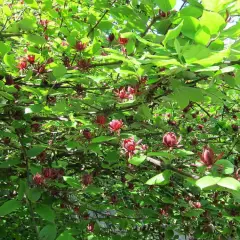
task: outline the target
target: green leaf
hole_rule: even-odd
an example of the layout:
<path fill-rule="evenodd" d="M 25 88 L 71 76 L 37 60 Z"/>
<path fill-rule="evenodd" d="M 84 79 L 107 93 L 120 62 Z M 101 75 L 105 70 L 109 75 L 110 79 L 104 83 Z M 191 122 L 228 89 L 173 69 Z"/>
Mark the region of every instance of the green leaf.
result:
<path fill-rule="evenodd" d="M 17 199 L 20 200 L 22 200 L 24 196 L 27 186 L 27 185 L 26 181 L 25 181 L 21 179 L 20 178 L 18 193 Z"/>
<path fill-rule="evenodd" d="M 190 210 L 185 213 L 184 212 L 184 216 L 189 217 L 198 217 L 206 210 L 202 209 L 192 209 Z"/>
<path fill-rule="evenodd" d="M 101 188 L 94 186 L 89 186 L 83 191 L 86 193 L 92 194 L 95 195 L 100 194 L 104 192 Z"/>
<path fill-rule="evenodd" d="M 41 240 L 55 240 L 57 233 L 57 229 L 55 224 L 50 224 L 46 226 L 40 231 L 39 235 L 40 239 Z"/>
<path fill-rule="evenodd" d="M 196 33 L 198 29 L 200 24 L 199 25 L 199 20 L 193 17 L 184 17 L 183 20 L 184 18 L 183 25 L 181 31 L 183 34 L 184 35 L 192 39 L 194 39 Z"/>
<path fill-rule="evenodd" d="M 99 143 L 106 142 L 116 139 L 116 137 L 106 136 L 101 136 L 97 137 L 93 139 L 92 138 L 92 143 Z"/>
<path fill-rule="evenodd" d="M 43 219 L 48 221 L 50 222 L 54 222 L 55 217 L 55 213 L 48 205 L 40 204 L 35 208 L 36 213 L 40 215 L 42 219 L 43 217 Z"/>
<path fill-rule="evenodd" d="M 146 158 L 146 156 L 142 155 L 140 156 L 133 156 L 133 157 L 129 159 L 129 163 L 130 163 L 137 166 L 144 162 Z"/>
<path fill-rule="evenodd" d="M 28 41 L 33 43 L 37 45 L 42 45 L 46 43 L 46 41 L 44 37 L 36 35 L 25 35 L 26 40 L 28 40 Z"/>
<path fill-rule="evenodd" d="M 213 11 L 218 12 L 225 9 L 229 3 L 234 2 L 231 0 L 202 0 L 202 5 L 203 5 L 205 9 Z"/>
<path fill-rule="evenodd" d="M 7 4 L 5 4 L 2 8 L 4 14 L 8 17 L 10 17 L 12 15 L 12 11 L 11 10 Z"/>
<path fill-rule="evenodd" d="M 227 174 L 232 174 L 234 171 L 234 165 L 229 161 L 224 159 L 220 159 L 222 160 L 218 160 L 214 165 L 214 169 L 216 167 L 218 169 L 222 169 L 222 173 Z"/>
<path fill-rule="evenodd" d="M 21 160 L 20 162 L 20 159 L 7 159 L 7 160 L 1 163 L 0 164 L 0 168 L 7 168 L 20 164 Z"/>
<path fill-rule="evenodd" d="M 17 200 L 13 199 L 14 200 L 10 200 L 6 202 L 2 205 L 0 207 L 0 216 L 4 216 L 16 210 L 21 207 L 21 202 Z"/>
<path fill-rule="evenodd" d="M 220 14 L 213 12 L 203 11 L 203 14 L 200 20 L 200 24 L 205 27 L 209 29 L 210 34 L 217 34 L 219 31 L 223 29 L 226 24 L 225 20 Z"/>
<path fill-rule="evenodd" d="M 5 55 L 7 53 L 11 50 L 11 47 L 0 41 L 0 52 L 1 56 Z"/>
<path fill-rule="evenodd" d="M 42 190 L 38 188 L 32 188 L 28 190 L 27 195 L 28 199 L 33 202 L 37 202 L 40 198 L 42 193 Z"/>
<path fill-rule="evenodd" d="M 159 7 L 162 11 L 167 12 L 174 8 L 174 7 L 176 4 L 176 0 L 155 0 L 155 2 Z"/>
<path fill-rule="evenodd" d="M 76 179 L 72 177 L 66 176 L 63 177 L 64 181 L 65 181 L 71 186 L 76 188 L 80 188 L 81 186 L 79 180 Z"/>
<path fill-rule="evenodd" d="M 14 97 L 10 94 L 6 92 L 0 91 L 0 95 L 4 98 L 8 100 L 14 100 Z"/>
<path fill-rule="evenodd" d="M 177 149 L 179 150 L 175 150 L 177 151 L 175 152 L 177 156 L 182 157 L 193 155 L 195 154 L 191 151 L 188 151 L 184 149 Z"/>
<path fill-rule="evenodd" d="M 168 41 L 176 38 L 180 33 L 183 25 L 183 20 L 178 26 L 173 29 L 169 30 L 166 35 L 163 41 L 163 45 L 164 43 L 165 47 Z"/>
<path fill-rule="evenodd" d="M 33 148 L 27 151 L 27 156 L 29 157 L 33 157 L 37 156 L 47 148 L 44 146 L 39 145 L 35 145 Z"/>
<path fill-rule="evenodd" d="M 139 117 L 139 119 L 146 120 L 152 119 L 152 114 L 150 109 L 147 105 L 143 104 L 140 106 L 139 107 L 137 113 L 137 117 Z"/>
<path fill-rule="evenodd" d="M 19 23 L 19 26 L 22 30 L 26 31 L 33 30 L 36 28 L 37 28 L 37 27 L 35 19 L 26 18 L 22 19 Z"/>
<path fill-rule="evenodd" d="M 15 60 L 16 59 L 15 55 L 11 54 L 10 55 L 6 54 L 5 54 L 3 59 L 5 64 L 11 68 L 16 69 L 17 64 Z"/>
<path fill-rule="evenodd" d="M 169 170 L 165 170 L 165 171 L 153 177 L 146 182 L 147 185 L 165 185 L 169 183 L 170 178 L 172 174 L 173 173 Z"/>
<path fill-rule="evenodd" d="M 198 30 L 196 33 L 194 37 L 195 42 L 206 46 L 206 44 L 207 46 L 209 42 L 211 37 L 209 33 L 209 30 L 206 28 L 203 27 L 199 29 Z"/>
<path fill-rule="evenodd" d="M 57 78 L 63 77 L 67 72 L 67 70 L 65 66 L 61 64 L 59 64 L 59 65 L 53 68 L 53 75 Z"/>
<path fill-rule="evenodd" d="M 236 191 L 240 190 L 240 182 L 237 180 L 231 177 L 227 177 L 223 178 L 216 184 L 222 187 L 227 188 L 233 190 L 238 190 Z"/>
<path fill-rule="evenodd" d="M 172 159 L 175 157 L 173 154 L 166 152 L 150 152 L 146 154 L 148 155 L 146 156 L 151 156 L 149 157 L 153 156 L 164 157 Z"/>
<path fill-rule="evenodd" d="M 203 11 L 201 8 L 190 5 L 185 7 L 180 11 L 180 17 L 190 16 L 193 17 L 198 18 L 202 15 Z"/>
<path fill-rule="evenodd" d="M 209 176 L 205 176 L 196 181 L 196 186 L 197 186 L 202 189 L 212 186 L 216 185 L 221 179 L 220 177 Z"/>
<path fill-rule="evenodd" d="M 39 7 L 36 1 L 34 0 L 25 0 L 23 1 L 31 7 L 31 8 L 35 9 L 39 9 Z"/>
<path fill-rule="evenodd" d="M 59 235 L 57 239 L 55 240 L 75 240 L 74 236 L 73 238 L 71 232 L 68 230 L 67 230 L 65 231 Z"/>

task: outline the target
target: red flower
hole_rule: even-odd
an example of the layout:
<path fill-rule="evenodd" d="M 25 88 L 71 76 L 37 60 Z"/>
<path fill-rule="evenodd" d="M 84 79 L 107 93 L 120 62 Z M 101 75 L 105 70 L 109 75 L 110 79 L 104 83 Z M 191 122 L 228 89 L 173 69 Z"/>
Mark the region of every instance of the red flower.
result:
<path fill-rule="evenodd" d="M 92 134 L 91 134 L 90 130 L 86 129 L 84 131 L 83 129 L 83 134 L 86 139 L 90 140 L 92 138 Z"/>
<path fill-rule="evenodd" d="M 31 126 L 32 133 L 33 132 L 39 132 L 40 130 L 40 124 L 38 123 L 33 123 Z"/>
<path fill-rule="evenodd" d="M 34 175 L 33 178 L 33 182 L 37 185 L 42 185 L 43 184 L 45 179 L 44 178 L 41 174 L 38 173 Z"/>
<path fill-rule="evenodd" d="M 104 115 L 99 115 L 98 117 L 97 115 L 96 123 L 100 125 L 105 125 L 106 123 L 106 119 Z"/>
<path fill-rule="evenodd" d="M 27 56 L 27 60 L 30 64 L 34 64 L 35 60 L 35 55 L 29 55 Z"/>
<path fill-rule="evenodd" d="M 199 157 L 200 156 L 202 164 L 208 167 L 210 167 L 218 160 L 222 158 L 220 157 L 222 157 L 224 153 L 222 153 L 217 156 L 216 157 L 213 151 L 210 147 L 206 146 L 203 149 L 202 155 L 201 153 L 198 153 Z"/>
<path fill-rule="evenodd" d="M 87 225 L 87 229 L 89 232 L 93 232 L 94 230 L 94 223 L 92 222 Z"/>
<path fill-rule="evenodd" d="M 12 75 L 9 75 L 9 74 L 5 76 L 6 82 L 5 84 L 8 85 L 13 85 L 14 83 L 14 81 Z"/>
<path fill-rule="evenodd" d="M 112 132 L 116 132 L 120 133 L 121 128 L 123 127 L 123 123 L 122 120 L 112 120 L 109 124 L 110 131 Z"/>
<path fill-rule="evenodd" d="M 137 92 L 137 88 L 133 88 L 129 86 L 127 87 L 127 91 L 125 87 L 122 87 L 115 91 L 116 96 L 118 96 L 120 100 L 129 99 L 133 99 L 134 96 Z"/>
<path fill-rule="evenodd" d="M 124 139 L 122 145 L 126 152 L 132 152 L 132 153 L 136 150 L 136 146 L 137 146 L 136 142 L 135 142 L 133 137 L 132 137 L 128 139 Z"/>
<path fill-rule="evenodd" d="M 118 40 L 121 45 L 126 45 L 128 42 L 128 38 L 122 38 L 120 36 Z"/>
<path fill-rule="evenodd" d="M 193 202 L 192 204 L 194 208 L 201 208 L 202 207 L 200 202 Z"/>
<path fill-rule="evenodd" d="M 107 39 L 110 43 L 111 42 L 113 41 L 115 37 L 113 33 L 109 34 L 109 35 Z"/>
<path fill-rule="evenodd" d="M 87 44 L 85 43 L 80 42 L 82 41 L 78 41 L 77 43 L 76 41 L 75 48 L 77 51 L 82 51 L 86 48 Z"/>
<path fill-rule="evenodd" d="M 63 61 L 64 66 L 69 67 L 71 66 L 69 57 L 65 56 L 62 61 Z"/>
<path fill-rule="evenodd" d="M 118 200 L 116 195 L 112 195 L 111 198 L 111 202 L 112 204 L 116 204 Z"/>
<path fill-rule="evenodd" d="M 180 137 L 178 140 L 175 134 L 176 133 L 171 132 L 167 132 L 163 137 L 163 144 L 167 147 L 172 148 L 177 146 L 181 139 Z"/>
<path fill-rule="evenodd" d="M 93 176 L 90 174 L 86 174 L 84 175 L 83 175 L 82 179 L 82 183 L 86 186 L 90 185 L 93 181 Z"/>
<path fill-rule="evenodd" d="M 91 60 L 92 59 L 82 59 L 77 62 L 77 67 L 78 65 L 79 70 L 86 71 L 91 67 L 91 62 L 90 64 Z"/>
<path fill-rule="evenodd" d="M 47 157 L 46 151 L 41 152 L 37 157 L 37 160 L 41 161 L 39 162 L 44 162 L 46 159 L 46 155 Z"/>
<path fill-rule="evenodd" d="M 42 171 L 44 177 L 47 178 L 52 178 L 52 176 L 53 172 L 51 168 L 44 168 Z"/>
<path fill-rule="evenodd" d="M 27 63 L 25 59 L 22 59 L 18 64 L 17 69 L 18 67 L 21 71 L 22 70 L 27 68 Z"/>
<path fill-rule="evenodd" d="M 51 21 L 47 20 L 40 20 L 39 24 L 40 22 L 40 26 L 41 25 L 46 28 L 47 27 L 49 22 Z"/>

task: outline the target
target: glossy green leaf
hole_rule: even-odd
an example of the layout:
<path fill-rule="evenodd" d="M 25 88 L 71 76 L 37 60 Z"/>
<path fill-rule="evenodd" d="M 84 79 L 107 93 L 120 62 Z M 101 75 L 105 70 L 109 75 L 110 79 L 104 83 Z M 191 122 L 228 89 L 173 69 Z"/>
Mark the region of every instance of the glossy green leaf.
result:
<path fill-rule="evenodd" d="M 53 75 L 57 78 L 58 78 L 62 77 L 66 74 L 67 70 L 65 66 L 61 64 L 59 64 L 59 65 L 53 68 Z"/>
<path fill-rule="evenodd" d="M 67 230 L 65 231 L 59 235 L 57 239 L 55 240 L 75 240 L 74 236 L 73 238 L 71 232 L 68 230 Z"/>
<path fill-rule="evenodd" d="M 4 216 L 11 213 L 15 211 L 19 208 L 21 207 L 21 202 L 17 200 L 13 199 L 14 200 L 10 200 L 4 203 L 0 206 L 0 216 Z"/>
<path fill-rule="evenodd" d="M 162 11 L 167 12 L 174 8 L 174 7 L 176 4 L 176 0 L 154 0 L 159 7 Z"/>
<path fill-rule="evenodd" d="M 147 185 L 165 185 L 169 183 L 170 178 L 172 174 L 173 173 L 169 170 L 165 170 L 165 171 L 153 177 L 146 182 Z"/>
<path fill-rule="evenodd" d="M 166 47 L 167 42 L 170 40 L 174 39 L 180 34 L 183 24 L 183 22 L 181 22 L 178 26 L 173 29 L 169 30 L 166 35 L 163 41 L 163 43 Z"/>
<path fill-rule="evenodd" d="M 48 221 L 50 222 L 54 222 L 55 216 L 55 214 L 53 210 L 47 205 L 42 204 L 38 204 L 36 208 L 35 209 L 36 213 L 40 215 L 42 219 L 43 217 L 43 219 Z"/>
<path fill-rule="evenodd" d="M 222 187 L 233 190 L 239 191 L 240 189 L 240 182 L 237 180 L 231 177 L 224 177 L 226 178 L 222 178 L 217 184 Z"/>
<path fill-rule="evenodd" d="M 99 143 L 106 142 L 116 139 L 115 137 L 109 136 L 100 136 L 92 139 L 92 143 Z"/>
<path fill-rule="evenodd" d="M 202 189 L 216 185 L 221 179 L 220 177 L 209 176 L 205 176 L 203 177 L 198 180 L 197 179 L 196 185 Z"/>
<path fill-rule="evenodd" d="M 27 151 L 27 155 L 30 157 L 34 157 L 38 155 L 46 149 L 46 147 L 41 145 L 36 145 Z"/>
<path fill-rule="evenodd" d="M 134 156 L 128 160 L 129 162 L 130 163 L 137 166 L 141 164 L 145 161 L 146 157 L 147 156 L 142 155 L 140 156 Z"/>
<path fill-rule="evenodd" d="M 48 224 L 50 225 L 47 225 L 43 228 L 41 230 L 39 234 L 40 240 L 55 240 L 57 234 L 57 230 L 56 225 L 52 224 Z"/>

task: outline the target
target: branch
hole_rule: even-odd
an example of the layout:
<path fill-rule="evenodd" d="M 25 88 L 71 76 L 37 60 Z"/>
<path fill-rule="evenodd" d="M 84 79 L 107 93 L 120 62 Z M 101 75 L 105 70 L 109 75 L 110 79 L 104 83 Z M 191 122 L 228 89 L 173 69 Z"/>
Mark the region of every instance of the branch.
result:
<path fill-rule="evenodd" d="M 90 30 L 87 35 L 88 38 L 90 35 L 99 24 L 105 16 L 109 11 L 109 9 L 105 10 L 105 11 L 102 16 Z M 112 1 L 114 2 L 110 4 L 112 5 L 118 0 L 116 0 L 114 1 Z"/>
<path fill-rule="evenodd" d="M 144 37 L 152 26 L 153 26 L 158 19 L 160 19 L 160 16 L 154 16 L 152 20 L 145 30 L 141 35 L 141 37 Z"/>
<path fill-rule="evenodd" d="M 147 161 L 148 161 L 154 164 L 155 165 L 159 166 L 163 166 L 166 170 L 167 169 L 171 170 L 179 175 L 191 178 L 196 180 L 199 179 L 199 176 L 193 175 L 189 173 L 185 172 L 184 173 L 181 169 L 180 171 L 179 169 L 169 165 L 167 165 L 160 161 L 150 157 L 147 157 Z"/>

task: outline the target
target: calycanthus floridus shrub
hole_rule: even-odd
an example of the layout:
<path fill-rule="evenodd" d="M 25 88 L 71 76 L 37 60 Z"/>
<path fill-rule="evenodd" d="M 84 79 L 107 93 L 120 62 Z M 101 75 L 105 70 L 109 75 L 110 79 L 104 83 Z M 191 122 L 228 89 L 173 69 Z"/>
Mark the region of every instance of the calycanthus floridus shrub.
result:
<path fill-rule="evenodd" d="M 1 154 L 0 171 L 0 239 L 6 240 L 17 239 L 61 240 L 88 239 L 178 239 L 181 234 L 191 239 L 238 239 L 240 234 L 239 224 L 240 216 L 240 176 L 239 172 L 240 150 L 239 125 L 240 121 L 240 61 L 239 26 L 240 2 L 232 0 L 192 0 L 184 1 L 178 9 L 175 0 L 111 0 L 82 1 L 52 0 L 32 0 L 12 1 L 0 0 L 0 148 Z"/>

